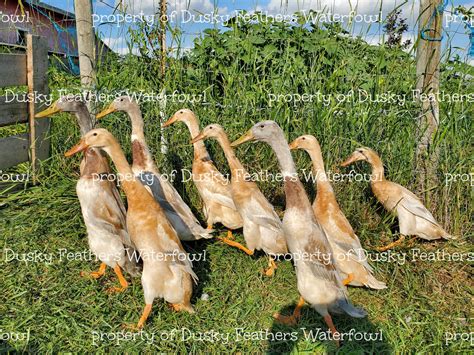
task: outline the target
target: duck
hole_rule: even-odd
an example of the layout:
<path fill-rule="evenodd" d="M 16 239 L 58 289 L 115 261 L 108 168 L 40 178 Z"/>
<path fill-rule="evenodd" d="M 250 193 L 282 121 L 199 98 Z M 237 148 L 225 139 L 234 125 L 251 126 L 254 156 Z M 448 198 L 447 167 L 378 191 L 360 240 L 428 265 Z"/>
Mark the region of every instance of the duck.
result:
<path fill-rule="evenodd" d="M 345 161 L 341 163 L 342 168 L 348 166 L 358 161 L 366 161 L 371 165 L 372 171 L 370 178 L 370 182 L 372 191 L 378 200 L 386 210 L 398 216 L 400 237 L 398 240 L 378 249 L 380 251 L 386 251 L 403 243 L 406 237 L 413 235 L 426 240 L 447 239 L 457 239 L 445 231 L 418 197 L 406 188 L 385 178 L 383 164 L 381 159 L 375 151 L 366 147 L 362 147 L 355 150 Z"/>
<path fill-rule="evenodd" d="M 128 96 L 120 96 L 110 103 L 108 108 L 99 113 L 96 117 L 100 119 L 116 111 L 122 111 L 127 113 L 131 121 L 132 129 L 131 137 L 133 161 L 132 168 L 133 172 L 146 187 L 163 209 L 168 219 L 182 241 L 190 241 L 213 238 L 212 229 L 207 229 L 202 227 L 189 206 L 185 203 L 168 178 L 160 174 L 159 170 L 151 154 L 144 135 L 144 124 L 140 108 L 137 102 L 133 100 Z"/>
<path fill-rule="evenodd" d="M 114 181 L 108 178 L 111 171 L 107 158 L 99 149 L 90 148 L 85 150 L 80 166 L 80 177 L 76 184 L 76 190 L 80 205 L 84 223 L 86 227 L 88 243 L 91 251 L 101 262 L 99 269 L 90 273 L 82 271 L 81 275 L 98 279 L 105 274 L 107 266 L 113 269 L 120 283 L 120 287 L 113 287 L 108 291 L 123 292 L 129 285 L 122 273 L 122 269 L 133 276 L 138 276 L 141 270 L 140 258 L 127 230 L 126 221 L 126 213 L 124 205 Z M 75 115 L 80 130 L 81 136 L 85 136 L 93 127 L 89 112 L 84 102 L 78 101 L 76 97 L 69 95 L 61 97 L 49 107 L 35 115 L 37 119 L 51 116 L 60 112 L 68 112 Z"/>
<path fill-rule="evenodd" d="M 289 145 L 290 150 L 303 149 L 309 154 L 313 165 L 313 171 L 317 184 L 317 194 L 312 206 L 315 217 L 325 232 L 332 250 L 335 256 L 336 266 L 340 274 L 345 278 L 343 281 L 344 285 L 359 286 L 365 286 L 374 289 L 383 289 L 387 287 L 385 283 L 377 280 L 373 275 L 373 270 L 367 260 L 367 253 L 363 248 L 358 237 L 355 233 L 349 222 L 339 206 L 333 189 L 326 174 L 320 145 L 316 137 L 312 135 L 303 135 L 292 141 Z"/>
<path fill-rule="evenodd" d="M 249 255 L 253 255 L 255 250 L 262 250 L 269 256 L 268 269 L 263 272 L 268 276 L 273 276 L 274 272 L 277 267 L 274 261 L 278 256 L 286 254 L 288 251 L 281 221 L 273 207 L 268 201 L 260 190 L 255 182 L 245 178 L 249 175 L 239 160 L 236 156 L 228 138 L 222 126 L 215 124 L 209 124 L 190 142 L 194 144 L 206 138 L 215 138 L 223 150 L 231 171 L 231 178 L 230 182 L 232 197 L 238 212 L 243 217 L 243 234 L 247 247 L 243 246 L 239 243 L 232 241 L 223 241 L 244 251 Z"/>
<path fill-rule="evenodd" d="M 227 236 L 227 240 L 233 239 L 232 231 L 243 227 L 243 219 L 237 210 L 232 197 L 230 182 L 215 166 L 202 140 L 199 140 L 193 143 L 194 153 L 192 164 L 192 178 L 203 203 L 203 212 L 207 221 L 207 228 L 212 229 L 215 223 L 220 223 L 228 229 Z M 163 127 L 167 127 L 177 122 L 183 122 L 189 130 L 192 139 L 200 133 L 198 117 L 191 110 L 187 109 L 180 109 L 174 113 L 174 115 L 163 124 Z"/>
<path fill-rule="evenodd" d="M 65 153 L 66 158 L 91 148 L 99 148 L 110 157 L 121 177 L 121 187 L 125 193 L 128 205 L 126 220 L 131 239 L 136 246 L 143 260 L 143 269 L 141 279 L 144 294 L 145 306 L 141 316 L 136 326 L 132 326 L 133 329 L 142 329 L 152 309 L 152 305 L 155 298 L 162 298 L 169 303 L 175 311 L 186 311 L 190 313 L 195 313 L 190 301 L 193 288 L 193 281 L 197 283 L 198 279 L 192 268 L 192 264 L 179 239 L 176 232 L 166 217 L 163 209 L 135 175 L 115 137 L 108 131 L 102 128 L 98 128 L 90 131 L 73 147 Z"/>
<path fill-rule="evenodd" d="M 290 253 L 293 257 L 297 280 L 297 286 L 300 296 L 297 306 L 291 316 L 284 316 L 278 313 L 274 315 L 277 321 L 293 325 L 297 323 L 301 315 L 301 309 L 306 302 L 322 316 L 337 343 L 338 337 L 332 318 L 331 313 L 344 313 L 356 318 L 362 318 L 367 315 L 366 311 L 351 304 L 348 293 L 341 276 L 336 268 L 330 244 L 324 231 L 316 219 L 310 202 L 302 183 L 299 179 L 293 159 L 286 139 L 282 130 L 275 121 L 263 121 L 256 124 L 240 138 L 230 145 L 236 147 L 248 141 L 259 141 L 269 144 L 276 155 L 284 182 L 286 201 L 286 207 L 283 219 L 283 227 Z"/>

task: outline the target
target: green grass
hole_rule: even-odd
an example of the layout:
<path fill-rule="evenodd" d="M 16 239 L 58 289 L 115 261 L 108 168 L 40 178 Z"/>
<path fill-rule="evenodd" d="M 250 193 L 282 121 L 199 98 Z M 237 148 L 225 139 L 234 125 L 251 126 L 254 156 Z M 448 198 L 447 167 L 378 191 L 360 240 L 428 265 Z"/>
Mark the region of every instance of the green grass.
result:
<path fill-rule="evenodd" d="M 145 329 L 147 335 L 155 334 L 153 345 L 139 339 L 118 344 L 111 340 L 94 344 L 93 334 L 122 332 L 122 324 L 136 323 L 143 308 L 143 297 L 139 278 L 131 280 L 131 286 L 124 294 L 110 295 L 104 291 L 118 282 L 110 270 L 100 281 L 80 277 L 80 270 L 94 271 L 100 263 L 87 260 L 58 260 L 58 249 L 76 252 L 88 251 L 85 229 L 75 191 L 79 158 L 67 159 L 62 154 L 80 138 L 73 118 L 64 113 L 53 118 L 51 135 L 52 157 L 41 164 L 38 187 L 22 186 L 20 190 L 0 191 L 0 279 L 0 334 L 30 332 L 29 342 L 0 340 L 1 351 L 64 352 L 112 351 L 217 352 L 336 352 L 332 341 L 312 341 L 305 338 L 303 330 L 327 329 L 321 317 L 308 307 L 304 308 L 301 323 L 296 327 L 279 326 L 273 322 L 272 314 L 276 312 L 290 313 L 298 298 L 294 271 L 290 262 L 280 262 L 275 278 L 265 278 L 260 272 L 267 264 L 262 254 L 250 257 L 217 241 L 207 241 L 185 244 L 189 252 L 206 252 L 207 260 L 194 265 L 200 280 L 193 297 L 196 315 L 173 313 L 162 301 L 157 300 Z M 357 102 L 305 103 L 269 103 L 269 94 L 304 93 L 324 93 L 333 95 L 363 88 L 374 95 L 389 92 L 410 95 L 415 79 L 413 58 L 398 50 L 368 46 L 362 40 L 342 38 L 336 29 L 311 31 L 269 24 L 261 27 L 235 27 L 224 33 L 207 31 L 191 53 L 179 59 L 170 59 L 166 78 L 160 78 L 158 60 L 133 57 L 102 62 L 99 68 L 99 90 L 104 92 L 116 90 L 181 92 L 198 95 L 206 93 L 206 103 L 168 101 L 164 113 L 166 118 L 185 105 L 198 113 L 202 126 L 214 122 L 222 123 L 231 139 L 239 137 L 254 123 L 263 119 L 274 119 L 281 125 L 290 140 L 307 132 L 316 135 L 321 142 L 326 168 L 336 173 L 339 163 L 358 146 L 369 146 L 381 154 L 388 178 L 416 191 L 418 186 L 414 155 L 417 138 L 415 118 L 419 115 L 418 103 L 410 102 L 403 106 L 392 103 Z M 382 332 L 384 338 L 379 342 L 346 341 L 340 353 L 419 353 L 468 352 L 473 349 L 468 341 L 445 342 L 446 333 L 468 333 L 472 325 L 472 261 L 406 261 L 405 263 L 373 261 L 377 277 L 387 282 L 388 289 L 381 291 L 349 288 L 352 302 L 368 310 L 368 319 L 358 320 L 337 316 L 333 318 L 339 331 Z M 465 102 L 442 102 L 440 129 L 436 141 L 441 153 L 437 180 L 430 183 L 427 191 L 418 192 L 437 219 L 451 233 L 460 237 L 456 241 L 428 243 L 414 238 L 395 251 L 399 256 L 418 248 L 427 252 L 442 251 L 472 255 L 472 188 L 468 182 L 444 183 L 446 173 L 472 173 L 472 124 L 473 106 Z M 397 221 L 379 206 L 366 182 L 341 182 L 333 184 L 340 205 L 365 246 L 374 258 L 379 255 L 373 249 L 399 237 Z M 145 121 L 145 133 L 155 158 L 163 172 L 191 168 L 192 150 L 186 128 L 180 123 L 165 130 L 169 148 L 167 156 L 160 154 L 159 106 L 157 102 L 141 103 Z M 237 154 L 250 172 L 265 171 L 278 172 L 277 162 L 269 148 L 261 143 L 238 148 Z M 472 69 L 458 62 L 442 64 L 442 90 L 451 93 L 474 92 L 473 83 L 452 75 L 458 71 L 473 75 Z M 230 335 L 231 343 L 159 339 L 160 333 L 186 327 L 196 333 L 214 331 Z M 113 114 L 100 123 L 113 132 L 130 158 L 130 124 L 124 114 Z M 297 340 L 288 342 L 263 340 L 235 341 L 235 328 L 249 331 L 295 332 Z M 280 213 L 285 208 L 282 183 L 262 182 L 258 185 Z M 35 251 L 54 256 L 53 263 L 6 261 L 7 248 L 19 254 Z M 193 184 L 176 181 L 175 186 L 203 222 L 198 195 Z M 51 68 L 50 83 L 51 90 L 77 87 L 78 79 Z M 215 142 L 207 142 L 210 152 L 221 172 L 229 172 L 223 154 Z M 299 169 L 310 168 L 310 163 L 306 155 L 300 152 L 293 155 Z M 353 169 L 358 172 L 369 172 L 367 165 L 357 164 Z M 7 173 L 27 172 L 26 163 Z M 17 128 L 0 129 L 0 136 L 11 134 Z M 314 199 L 314 185 L 306 183 L 307 192 Z M 200 299 L 204 293 L 210 296 L 208 300 Z M 137 30 L 138 42 L 143 33 Z"/>

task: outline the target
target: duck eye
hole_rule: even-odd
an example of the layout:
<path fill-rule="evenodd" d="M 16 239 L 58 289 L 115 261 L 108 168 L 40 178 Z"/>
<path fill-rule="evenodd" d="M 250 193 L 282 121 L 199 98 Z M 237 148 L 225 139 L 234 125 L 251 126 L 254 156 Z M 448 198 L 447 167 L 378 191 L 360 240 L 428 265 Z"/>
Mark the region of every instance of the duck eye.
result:
<path fill-rule="evenodd" d="M 260 128 L 264 129 L 262 128 L 266 127 L 262 124 L 261 126 L 260 124 Z"/>
<path fill-rule="evenodd" d="M 94 133 L 93 136 L 97 136 L 97 133 Z"/>
<path fill-rule="evenodd" d="M 178 112 L 181 114 L 184 112 L 182 110 Z"/>
<path fill-rule="evenodd" d="M 209 129 L 213 129 L 212 125 L 210 128 L 209 126 Z"/>
<path fill-rule="evenodd" d="M 302 136 L 302 140 L 305 140 L 307 138 L 303 137 Z"/>

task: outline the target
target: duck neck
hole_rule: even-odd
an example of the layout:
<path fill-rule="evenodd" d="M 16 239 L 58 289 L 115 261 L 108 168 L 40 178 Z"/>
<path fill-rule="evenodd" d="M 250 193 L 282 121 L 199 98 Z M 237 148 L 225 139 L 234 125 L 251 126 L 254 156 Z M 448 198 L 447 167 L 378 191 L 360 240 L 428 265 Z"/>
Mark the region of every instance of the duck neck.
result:
<path fill-rule="evenodd" d="M 82 137 L 88 132 L 93 129 L 93 125 L 89 113 L 85 104 L 81 105 L 79 105 L 78 110 L 74 111 L 80 130 L 81 135 Z"/>
<path fill-rule="evenodd" d="M 372 167 L 371 180 L 372 182 L 376 182 L 385 180 L 384 173 L 383 163 L 382 162 L 378 155 L 374 154 L 373 153 L 370 157 L 369 163 L 370 163 Z"/>
<path fill-rule="evenodd" d="M 317 185 L 316 187 L 317 191 L 327 190 L 332 188 L 328 180 L 324 165 L 322 154 L 319 144 L 316 143 L 316 146 L 313 147 L 306 150 L 310 157 L 312 162 L 312 169 L 316 179 Z"/>
<path fill-rule="evenodd" d="M 133 165 L 140 169 L 145 170 L 147 166 L 154 166 L 154 162 L 145 138 L 144 133 L 144 124 L 141 112 L 137 104 L 133 104 L 131 108 L 127 110 L 127 114 L 128 114 L 131 121 L 132 129 L 131 139 L 132 145 L 132 151 Z"/>
<path fill-rule="evenodd" d="M 289 149 L 285 138 L 283 136 L 275 139 L 268 143 L 272 148 L 278 160 L 280 168 L 286 183 L 286 177 L 294 178 L 298 178 L 296 168 Z"/>
<path fill-rule="evenodd" d="M 121 185 L 128 197 L 129 193 L 133 185 L 136 181 L 134 177 L 132 169 L 129 164 L 124 154 L 117 141 L 115 141 L 103 149 L 110 157 L 116 167 L 117 171 L 119 175 L 119 181 L 121 181 Z"/>
<path fill-rule="evenodd" d="M 194 143 L 193 142 L 194 152 L 194 159 L 204 159 L 204 158 L 208 159 L 209 155 L 206 148 L 203 140 L 201 140 Z M 197 119 L 194 117 L 184 120 L 184 122 L 188 128 L 192 139 L 197 136 L 200 132 L 199 125 Z"/>
<path fill-rule="evenodd" d="M 229 164 L 230 170 L 231 168 L 231 173 L 234 178 L 241 175 L 239 172 L 244 172 L 244 167 L 236 156 L 233 148 L 232 147 L 227 135 L 225 133 L 221 133 L 217 138 L 218 143 L 219 143 L 223 150 L 226 158 Z"/>

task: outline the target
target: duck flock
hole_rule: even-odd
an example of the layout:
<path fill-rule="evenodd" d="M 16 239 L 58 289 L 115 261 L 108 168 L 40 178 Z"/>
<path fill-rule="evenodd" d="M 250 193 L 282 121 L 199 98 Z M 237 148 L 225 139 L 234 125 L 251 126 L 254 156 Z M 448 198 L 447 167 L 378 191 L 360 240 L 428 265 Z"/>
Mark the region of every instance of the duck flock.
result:
<path fill-rule="evenodd" d="M 255 124 L 245 135 L 231 143 L 222 126 L 213 123 L 201 130 L 196 115 L 186 108 L 178 111 L 162 126 L 167 127 L 180 121 L 188 127 L 194 150 L 192 177 L 201 198 L 207 227 L 203 227 L 168 179 L 161 175 L 145 140 L 143 121 L 139 105 L 127 96 L 118 97 L 103 111 L 97 115 L 97 120 L 115 111 L 125 111 L 131 120 L 132 130 L 131 138 L 133 161 L 130 165 L 115 137 L 104 128 L 93 128 L 87 106 L 73 97 L 64 96 L 35 117 L 47 117 L 59 112 L 69 112 L 75 115 L 82 135 L 80 142 L 64 154 L 68 157 L 83 151 L 79 179 L 76 187 L 91 250 L 102 263 L 97 271 L 87 274 L 96 279 L 105 274 L 107 266 L 114 270 L 120 285 L 110 291 L 122 292 L 129 285 L 121 270 L 133 276 L 140 275 L 146 305 L 134 329 L 142 329 L 149 315 L 155 298 L 162 298 L 176 311 L 195 312 L 191 303 L 192 288 L 198 281 L 191 262 L 181 242 L 213 238 L 215 234 L 214 225 L 220 223 L 228 229 L 227 236 L 215 238 L 250 255 L 262 249 L 268 257 L 268 267 L 263 273 L 268 276 L 274 275 L 279 256 L 290 254 L 294 264 L 300 298 L 292 315 L 274 314 L 278 322 L 294 325 L 299 321 L 302 307 L 307 303 L 322 316 L 333 335 L 338 334 L 331 317 L 331 313 L 342 313 L 359 318 L 367 316 L 366 311 L 351 304 L 346 285 L 382 289 L 387 287 L 385 283 L 375 278 L 361 243 L 338 204 L 325 170 L 320 145 L 313 135 L 300 136 L 289 144 L 281 128 L 273 121 L 263 121 Z M 428 240 L 453 238 L 440 225 L 417 197 L 404 187 L 385 179 L 382 161 L 371 148 L 358 148 L 340 165 L 347 166 L 357 161 L 366 161 L 372 166 L 371 181 L 372 191 L 382 205 L 399 218 L 400 240 L 378 249 L 384 251 L 402 243 L 405 236 L 415 235 Z M 284 183 L 286 207 L 282 221 L 254 181 L 245 177 L 247 173 L 235 153 L 234 148 L 248 141 L 259 141 L 270 145 L 278 161 Z M 304 149 L 311 158 L 317 182 L 317 196 L 312 205 L 300 179 L 290 151 L 296 149 Z M 223 150 L 231 171 L 230 182 L 215 166 L 204 144 L 204 139 L 216 139 Z M 127 199 L 127 210 L 121 198 L 115 180 L 107 178 L 112 173 L 106 156 L 114 163 L 120 183 Z M 236 242 L 231 231 L 243 228 L 244 244 Z"/>

